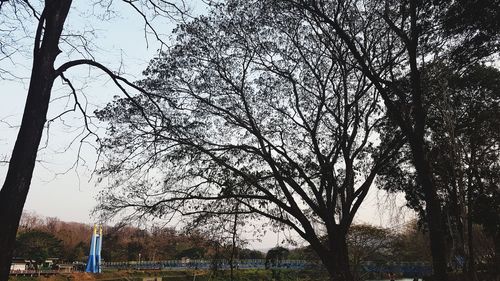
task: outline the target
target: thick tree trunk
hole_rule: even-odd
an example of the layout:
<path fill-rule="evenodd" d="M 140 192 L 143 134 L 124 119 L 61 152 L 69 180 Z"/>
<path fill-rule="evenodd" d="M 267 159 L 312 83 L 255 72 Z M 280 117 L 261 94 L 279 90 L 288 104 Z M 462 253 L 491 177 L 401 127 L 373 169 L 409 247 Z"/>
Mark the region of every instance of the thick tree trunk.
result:
<path fill-rule="evenodd" d="M 449 192 L 449 210 L 448 219 L 449 229 L 452 240 L 452 250 L 451 252 L 453 257 L 459 256 L 465 258 L 466 256 L 466 250 L 465 248 L 467 244 L 465 237 L 465 227 L 463 221 L 466 220 L 466 216 L 463 210 L 462 204 L 460 199 L 463 194 L 463 188 L 457 187 L 461 185 L 456 178 L 455 176 L 454 183 L 455 186 Z M 467 272 L 468 265 L 464 264 L 459 266 L 463 273 Z"/>
<path fill-rule="evenodd" d="M 478 279 L 476 271 L 475 262 L 475 257 L 473 241 L 473 232 L 472 211 L 472 207 L 471 198 L 469 198 L 469 203 L 467 223 L 468 235 L 468 242 L 467 273 L 470 281 L 477 281 Z"/>
<path fill-rule="evenodd" d="M 13 151 L 10 160 L 6 177 L 0 193 L 0 239 L 0 281 L 8 280 L 12 256 L 19 222 L 30 185 L 38 149 L 45 123 L 52 88 L 55 77 L 54 62 L 60 52 L 58 45 L 63 26 L 71 4 L 71 0 L 46 0 L 44 9 L 42 13 L 35 41 L 33 65 L 25 108 L 21 124 Z"/>
<path fill-rule="evenodd" d="M 468 176 L 467 199 L 467 236 L 468 234 L 467 241 L 468 246 L 467 267 L 467 274 L 470 281 L 477 281 L 478 279 L 475 264 L 475 254 L 473 240 L 474 242 L 473 235 L 473 209 L 474 205 L 473 200 L 473 193 L 474 185 L 472 184 L 473 180 L 472 172 L 471 174 L 469 171 Z M 475 151 L 473 148 L 471 158 L 475 160 Z"/>
<path fill-rule="evenodd" d="M 410 140 L 410 144 L 412 147 L 412 153 L 415 167 L 417 171 L 418 179 L 423 188 L 426 205 L 426 213 L 429 230 L 431 247 L 431 252 L 433 260 L 433 265 L 435 280 L 444 281 L 448 280 L 446 271 L 447 269 L 445 239 L 442 220 L 442 215 L 441 208 L 436 188 L 433 179 L 428 158 L 427 158 L 423 143 Z"/>
<path fill-rule="evenodd" d="M 346 239 L 346 235 L 342 235 L 337 233 L 334 238 L 330 237 L 330 249 L 318 253 L 322 262 L 326 268 L 330 276 L 330 280 L 335 281 L 354 281 L 353 276 L 350 270 L 348 253 L 348 249 Z"/>
<path fill-rule="evenodd" d="M 497 232 L 494 238 L 495 258 L 494 256 L 495 268 L 495 279 L 496 281 L 500 281 L 500 231 L 497 231 Z"/>
<path fill-rule="evenodd" d="M 418 23 L 419 17 L 418 12 L 421 1 L 413 0 L 409 0 L 410 28 L 410 33 L 409 40 L 405 43 L 408 51 L 410 71 L 412 106 L 412 114 L 413 120 L 409 126 L 411 133 L 406 129 L 410 144 L 418 179 L 423 188 L 426 205 L 426 212 L 429 229 L 434 275 L 436 280 L 443 281 L 447 281 L 445 242 L 441 208 L 434 180 L 430 162 L 427 156 L 427 151 L 425 143 L 425 136 L 426 120 L 427 116 L 424 101 L 424 94 L 418 60 L 419 54 L 419 43 L 420 29 Z M 404 125 L 401 129 L 405 130 Z"/>

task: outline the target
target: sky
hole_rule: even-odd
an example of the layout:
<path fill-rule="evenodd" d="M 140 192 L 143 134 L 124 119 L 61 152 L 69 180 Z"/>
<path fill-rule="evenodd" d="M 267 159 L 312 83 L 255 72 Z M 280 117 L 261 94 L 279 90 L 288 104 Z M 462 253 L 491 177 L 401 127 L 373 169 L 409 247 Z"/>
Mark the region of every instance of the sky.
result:
<path fill-rule="evenodd" d="M 45 130 L 41 145 L 29 195 L 25 206 L 25 210 L 31 210 L 45 216 L 56 216 L 64 220 L 88 222 L 92 221 L 89 211 L 96 204 L 95 199 L 97 192 L 92 172 L 96 158 L 96 151 L 91 145 L 85 144 L 80 149 L 79 142 L 81 137 L 83 121 L 81 113 L 75 112 L 50 122 L 49 130 Z M 122 4 L 113 6 L 117 13 L 110 21 L 99 21 L 97 16 L 90 16 L 88 7 L 84 6 L 88 1 L 83 0 L 74 2 L 65 27 L 67 31 L 73 33 L 93 29 L 96 37 L 88 36 L 93 48 L 92 54 L 96 60 L 112 69 L 126 73 L 126 77 L 132 81 L 137 80 L 149 61 L 155 54 L 160 45 L 152 39 L 146 44 L 144 37 L 144 25 L 140 18 L 131 13 L 130 8 Z M 25 54 L 18 54 L 10 61 L 0 61 L 2 68 L 10 69 L 16 76 L 25 79 L 0 80 L 0 121 L 0 160 L 8 158 L 12 149 L 23 112 L 29 80 L 31 58 L 28 50 Z M 120 93 L 101 72 L 81 67 L 68 71 L 67 75 L 79 90 L 79 98 L 90 114 L 97 108 L 101 107 L 115 95 Z M 73 99 L 64 98 L 70 91 L 58 80 L 54 85 L 54 90 L 47 119 L 50 120 L 74 105 Z M 63 45 L 63 52 L 58 58 L 58 65 L 68 60 L 83 57 L 76 52 L 68 52 L 68 47 Z M 160 26 L 167 34 L 175 25 L 166 23 Z M 5 178 L 6 164 L 0 167 L 0 179 Z M 27 50 L 31 49 L 31 38 L 22 41 Z M 95 138 L 86 140 L 95 145 Z M 79 165 L 73 167 L 77 160 Z M 122 1 L 114 1 L 118 4 Z"/>
<path fill-rule="evenodd" d="M 25 209 L 47 217 L 57 217 L 62 220 L 89 223 L 95 222 L 96 218 L 92 216 L 91 211 L 97 205 L 96 196 L 103 187 L 96 184 L 96 177 L 92 172 L 97 159 L 95 147 L 95 138 L 90 137 L 80 146 L 83 130 L 82 113 L 75 112 L 50 122 L 49 130 L 45 130 Z M 114 1 L 112 18 L 108 20 L 99 20 L 106 15 L 99 6 L 88 7 L 89 0 L 75 0 L 65 28 L 68 33 L 83 34 L 91 42 L 92 54 L 96 60 L 116 71 L 122 72 L 131 81 L 139 79 L 149 60 L 153 58 L 161 45 L 151 35 L 145 41 L 144 22 L 131 8 L 118 1 Z M 0 160 L 8 159 L 13 146 L 22 115 L 28 87 L 31 61 L 30 54 L 32 39 L 28 37 L 20 41 L 25 52 L 14 55 L 12 60 L 0 60 L 0 68 L 11 70 L 18 78 L 0 80 Z M 354 221 L 361 223 L 370 223 L 376 225 L 393 226 L 413 216 L 410 211 L 399 207 L 405 204 L 401 196 L 390 198 L 383 192 L 373 187 Z M 111 101 L 114 96 L 119 94 L 118 90 L 104 74 L 84 67 L 69 71 L 67 75 L 74 83 L 78 91 L 80 100 L 85 105 L 89 114 Z M 74 105 L 73 100 L 66 97 L 70 91 L 58 80 L 54 86 L 53 96 L 47 120 L 50 120 Z M 269 233 L 259 241 L 250 242 L 250 248 L 263 249 L 275 246 L 285 234 Z M 153 24 L 167 41 L 171 31 L 175 26 L 170 19 L 158 19 Z M 70 59 L 81 58 L 82 54 L 72 51 L 66 47 L 58 58 L 58 65 Z M 204 8 L 199 2 L 193 0 L 190 4 L 195 13 L 204 13 Z M 3 183 L 7 167 L 4 163 L 0 168 L 0 179 Z M 103 132 L 104 124 L 97 124 L 93 128 L 99 133 Z M 34 28 L 33 22 L 24 24 L 29 28 Z"/>

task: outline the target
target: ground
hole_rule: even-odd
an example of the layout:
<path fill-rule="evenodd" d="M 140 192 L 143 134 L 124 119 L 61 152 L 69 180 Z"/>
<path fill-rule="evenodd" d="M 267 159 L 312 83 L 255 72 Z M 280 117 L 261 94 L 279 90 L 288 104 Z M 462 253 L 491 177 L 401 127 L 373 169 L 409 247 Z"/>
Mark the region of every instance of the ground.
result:
<path fill-rule="evenodd" d="M 11 277 L 8 281 L 100 281 L 141 281 L 146 277 L 162 277 L 162 281 L 225 281 L 229 280 L 229 271 L 220 271 L 216 272 L 208 271 L 114 271 L 100 274 L 78 273 L 55 275 L 47 277 Z M 314 271 L 278 270 L 260 270 L 240 270 L 235 272 L 235 279 L 239 281 L 269 281 L 273 280 L 288 281 L 327 281 L 326 273 Z"/>

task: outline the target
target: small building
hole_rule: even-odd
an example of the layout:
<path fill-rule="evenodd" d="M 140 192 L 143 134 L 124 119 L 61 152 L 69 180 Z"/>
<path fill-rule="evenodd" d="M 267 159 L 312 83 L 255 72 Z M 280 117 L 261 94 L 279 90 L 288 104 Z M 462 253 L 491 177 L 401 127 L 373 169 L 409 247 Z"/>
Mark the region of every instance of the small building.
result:
<path fill-rule="evenodd" d="M 20 258 L 13 258 L 11 263 L 10 270 L 13 271 L 21 271 L 28 270 L 30 264 L 34 264 L 32 263 L 34 262 L 28 259 Z"/>
<path fill-rule="evenodd" d="M 11 264 L 10 270 L 13 271 L 23 271 L 27 269 L 27 267 L 26 263 L 23 262 L 25 261 L 20 262 L 18 261 L 14 262 L 14 260 Z"/>

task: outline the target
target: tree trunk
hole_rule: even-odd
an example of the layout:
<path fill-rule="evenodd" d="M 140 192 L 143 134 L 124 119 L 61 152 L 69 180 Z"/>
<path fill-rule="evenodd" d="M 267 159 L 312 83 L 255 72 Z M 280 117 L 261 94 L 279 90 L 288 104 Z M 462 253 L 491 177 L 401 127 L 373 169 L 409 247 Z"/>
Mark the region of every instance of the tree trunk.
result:
<path fill-rule="evenodd" d="M 449 198 L 448 206 L 449 206 L 448 222 L 450 229 L 450 233 L 452 240 L 452 249 L 451 253 L 453 258 L 458 257 L 466 258 L 466 250 L 465 248 L 467 244 L 465 240 L 465 227 L 463 221 L 466 220 L 466 216 L 463 210 L 461 197 L 463 196 L 463 187 L 462 189 L 461 184 L 460 176 L 456 177 L 454 175 L 453 183 L 454 185 L 451 189 L 448 194 Z M 466 273 L 468 266 L 465 264 L 459 265 L 457 264 L 460 268 L 463 273 Z"/>
<path fill-rule="evenodd" d="M 475 266 L 475 257 L 473 241 L 473 231 L 472 210 L 472 204 L 473 203 L 469 202 L 467 226 L 468 232 L 468 255 L 467 260 L 468 264 L 465 266 L 469 267 L 467 269 L 467 273 L 470 281 L 477 281 L 478 279 Z M 473 199 L 469 199 L 470 202 Z"/>
<path fill-rule="evenodd" d="M 495 275 L 495 279 L 496 281 L 500 281 L 500 232 L 498 229 L 494 238 L 495 258 L 494 256 Z"/>
<path fill-rule="evenodd" d="M 34 168 L 38 149 L 46 120 L 46 116 L 52 88 L 55 77 L 54 62 L 60 52 L 58 45 L 65 20 L 71 5 L 71 0 L 46 0 L 44 10 L 41 15 L 35 40 L 33 64 L 29 88 L 22 120 L 16 141 L 10 160 L 6 177 L 0 193 L 0 223 L 2 230 L 0 234 L 0 281 L 7 281 L 9 276 L 11 261 L 19 222 L 29 189 Z"/>
<path fill-rule="evenodd" d="M 330 242 L 330 250 L 323 251 L 319 252 L 317 251 L 320 257 L 330 276 L 330 280 L 335 281 L 354 281 L 353 276 L 350 270 L 348 253 L 348 249 L 346 239 L 346 235 L 341 235 L 338 233 L 333 238 L 329 236 Z"/>
<path fill-rule="evenodd" d="M 236 251 L 236 243 L 237 233 L 238 213 L 238 205 L 236 205 L 236 210 L 234 215 L 234 219 L 232 233 L 232 244 L 230 260 L 230 281 L 234 281 L 234 263 Z"/>
<path fill-rule="evenodd" d="M 444 281 L 448 280 L 446 271 L 447 269 L 445 240 L 442 219 L 441 207 L 431 171 L 430 164 L 425 152 L 423 141 L 423 139 L 421 144 L 417 141 L 410 139 L 410 144 L 412 148 L 413 161 L 417 172 L 418 179 L 423 188 L 426 205 L 426 213 L 429 230 L 431 247 L 431 252 L 433 260 L 433 267 L 435 280 Z"/>
<path fill-rule="evenodd" d="M 416 0 L 409 0 L 410 32 L 409 40 L 405 44 L 408 51 L 411 83 L 412 113 L 413 121 L 410 122 L 411 133 L 407 133 L 411 148 L 415 168 L 417 172 L 418 181 L 422 185 L 426 206 L 426 213 L 429 229 L 434 275 L 437 281 L 447 281 L 445 242 L 441 208 L 431 168 L 431 164 L 427 156 L 427 151 L 425 141 L 425 131 L 427 114 L 424 103 L 424 94 L 418 60 L 419 54 L 419 42 L 420 28 L 418 24 L 419 17 L 418 12 L 419 6 L 421 2 Z M 403 131 L 406 128 L 402 127 Z"/>
<path fill-rule="evenodd" d="M 467 268 L 467 274 L 469 278 L 469 281 L 477 281 L 478 279 L 476 271 L 475 262 L 475 256 L 473 240 L 473 209 L 474 205 L 473 200 L 473 191 L 474 185 L 472 184 L 473 178 L 472 174 L 470 171 L 468 174 L 467 201 L 467 235 L 468 233 L 467 241 L 468 245 Z M 475 151 L 473 148 L 471 158 L 475 160 Z"/>

